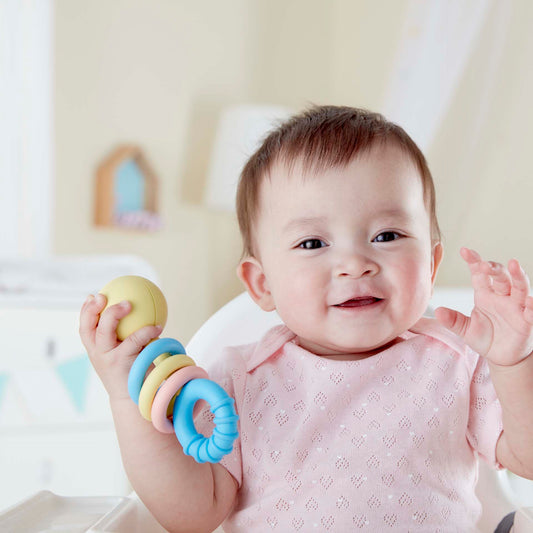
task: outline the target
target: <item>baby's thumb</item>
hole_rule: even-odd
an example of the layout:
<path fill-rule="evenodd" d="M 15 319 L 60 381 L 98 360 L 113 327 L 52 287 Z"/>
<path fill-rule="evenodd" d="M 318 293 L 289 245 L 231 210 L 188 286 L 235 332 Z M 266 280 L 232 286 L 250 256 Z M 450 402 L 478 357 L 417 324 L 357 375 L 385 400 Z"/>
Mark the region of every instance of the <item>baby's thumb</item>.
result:
<path fill-rule="evenodd" d="M 161 326 L 145 326 L 128 336 L 120 345 L 116 350 L 123 353 L 127 356 L 137 356 L 145 346 L 147 346 L 151 341 L 159 336 L 162 330 Z"/>
<path fill-rule="evenodd" d="M 440 307 L 435 310 L 435 317 L 442 325 L 460 337 L 464 338 L 470 321 L 471 319 L 458 311 L 444 307 Z"/>

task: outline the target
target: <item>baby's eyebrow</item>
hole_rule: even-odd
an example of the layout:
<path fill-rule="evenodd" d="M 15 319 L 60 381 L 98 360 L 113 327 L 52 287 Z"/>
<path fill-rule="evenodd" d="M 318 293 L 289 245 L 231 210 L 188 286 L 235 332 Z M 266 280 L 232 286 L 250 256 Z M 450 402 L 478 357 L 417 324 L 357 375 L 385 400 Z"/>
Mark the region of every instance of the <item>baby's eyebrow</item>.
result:
<path fill-rule="evenodd" d="M 409 212 L 401 208 L 391 208 L 389 209 L 379 210 L 374 214 L 378 218 L 387 218 L 400 219 L 403 221 L 410 221 L 414 218 Z"/>
<path fill-rule="evenodd" d="M 310 226 L 319 226 L 327 223 L 327 217 L 323 216 L 306 216 L 294 218 L 288 221 L 283 228 L 283 232 L 288 232 L 301 229 L 306 229 Z M 387 208 L 375 211 L 373 218 L 380 219 L 391 219 L 398 220 L 403 223 L 409 223 L 414 220 L 411 213 L 404 209 L 396 207 L 391 208 Z"/>
<path fill-rule="evenodd" d="M 293 230 L 310 226 L 324 224 L 326 221 L 326 217 L 299 217 L 290 220 L 283 228 L 283 232 L 288 232 Z"/>

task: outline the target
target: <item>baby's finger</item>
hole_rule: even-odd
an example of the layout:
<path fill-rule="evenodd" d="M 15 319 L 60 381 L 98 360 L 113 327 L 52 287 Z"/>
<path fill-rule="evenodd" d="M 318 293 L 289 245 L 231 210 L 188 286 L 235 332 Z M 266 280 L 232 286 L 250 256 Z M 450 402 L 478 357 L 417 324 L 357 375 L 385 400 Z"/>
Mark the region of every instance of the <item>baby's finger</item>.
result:
<path fill-rule="evenodd" d="M 502 264 L 490 261 L 491 262 L 483 262 L 481 266 L 481 270 L 490 277 L 489 282 L 491 281 L 492 290 L 499 295 L 508 296 L 511 292 L 511 277 L 508 271 Z"/>
<path fill-rule="evenodd" d="M 460 250 L 460 254 L 465 261 L 470 265 L 468 266 L 475 266 L 481 262 L 482 260 L 480 255 L 475 251 L 471 249 L 464 247 L 463 246 Z"/>
<path fill-rule="evenodd" d="M 473 290 L 486 290 L 491 288 L 491 284 L 489 276 L 482 270 L 482 264 L 483 262 L 480 255 L 473 250 L 463 247 L 460 251 L 461 256 L 467 263 L 471 273 Z"/>
<path fill-rule="evenodd" d="M 530 290 L 530 284 L 528 276 L 521 267 L 519 263 L 516 259 L 511 259 L 508 264 L 508 266 L 512 281 L 511 295 L 516 301 L 523 302 L 528 297 Z"/>
<path fill-rule="evenodd" d="M 100 313 L 105 306 L 106 302 L 105 296 L 103 300 L 97 297 L 96 299 L 91 293 L 87 298 L 82 307 L 80 312 L 79 327 L 79 331 L 80 337 L 84 345 L 88 348 L 94 344 L 95 340 L 95 334 L 98 324 L 100 316 Z"/>
<path fill-rule="evenodd" d="M 101 351 L 109 351 L 115 348 L 119 343 L 117 338 L 116 331 L 119 321 L 127 315 L 131 310 L 131 303 L 127 301 L 123 301 L 108 308 L 102 313 L 96 331 L 95 341 Z"/>
<path fill-rule="evenodd" d="M 527 296 L 525 304 L 524 315 L 525 320 L 530 324 L 533 325 L 533 296 Z"/>
<path fill-rule="evenodd" d="M 138 355 L 143 348 L 151 342 L 151 341 L 159 336 L 163 328 L 160 326 L 146 326 L 141 328 L 130 335 L 121 343 L 116 353 L 122 356 L 127 356 Z"/>
<path fill-rule="evenodd" d="M 456 334 L 464 338 L 470 322 L 470 318 L 456 310 L 444 307 L 438 307 L 435 311 L 435 318 L 444 326 Z"/>

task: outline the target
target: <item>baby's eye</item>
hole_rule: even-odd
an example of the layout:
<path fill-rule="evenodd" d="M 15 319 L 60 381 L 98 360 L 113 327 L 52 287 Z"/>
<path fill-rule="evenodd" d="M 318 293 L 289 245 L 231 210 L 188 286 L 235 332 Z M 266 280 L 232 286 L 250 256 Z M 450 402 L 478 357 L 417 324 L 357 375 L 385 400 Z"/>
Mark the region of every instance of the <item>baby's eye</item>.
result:
<path fill-rule="evenodd" d="M 388 242 L 396 240 L 402 237 L 399 233 L 392 231 L 386 231 L 381 233 L 375 237 L 374 242 Z"/>
<path fill-rule="evenodd" d="M 318 239 L 307 239 L 299 244 L 297 248 L 308 249 L 315 249 L 320 248 L 327 245 L 322 240 Z"/>

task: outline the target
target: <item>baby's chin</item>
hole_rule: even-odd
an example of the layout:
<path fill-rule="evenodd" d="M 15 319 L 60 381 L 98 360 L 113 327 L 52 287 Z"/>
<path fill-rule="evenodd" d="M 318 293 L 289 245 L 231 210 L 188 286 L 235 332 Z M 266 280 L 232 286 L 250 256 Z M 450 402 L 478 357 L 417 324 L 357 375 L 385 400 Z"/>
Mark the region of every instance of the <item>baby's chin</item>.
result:
<path fill-rule="evenodd" d="M 401 337 L 397 337 L 391 340 L 387 340 L 377 345 L 365 347 L 357 347 L 349 346 L 345 347 L 337 345 L 324 345 L 298 336 L 298 343 L 301 347 L 318 356 L 334 360 L 361 360 L 376 355 L 400 342 L 404 341 Z"/>

